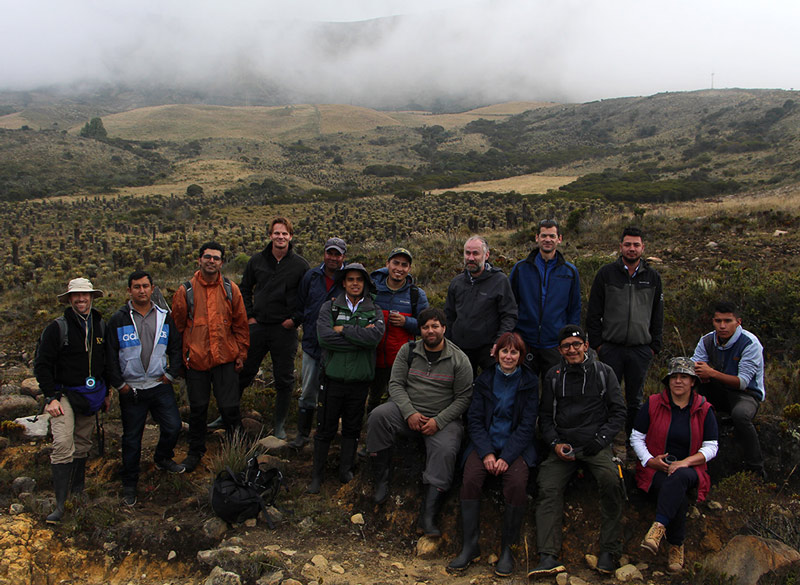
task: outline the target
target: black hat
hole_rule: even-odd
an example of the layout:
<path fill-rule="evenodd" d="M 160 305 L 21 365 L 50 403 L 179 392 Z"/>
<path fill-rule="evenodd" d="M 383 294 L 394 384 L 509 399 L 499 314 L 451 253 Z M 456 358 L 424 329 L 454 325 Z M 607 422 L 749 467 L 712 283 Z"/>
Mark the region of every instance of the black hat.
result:
<path fill-rule="evenodd" d="M 345 242 L 343 239 L 336 237 L 332 237 L 327 240 L 324 247 L 324 251 L 328 251 L 330 249 L 335 249 L 343 255 L 346 253 L 347 247 Z"/>
<path fill-rule="evenodd" d="M 582 328 L 577 325 L 569 324 L 562 328 L 559 332 L 558 336 L 558 340 L 559 344 L 565 339 L 572 337 L 577 337 L 586 342 L 588 338 L 586 334 Z"/>
<path fill-rule="evenodd" d="M 356 271 L 361 272 L 364 277 L 365 285 L 365 292 L 377 293 L 377 288 L 370 276 L 370 274 L 362 264 L 358 263 L 351 263 L 343 266 L 335 272 L 335 282 L 339 285 L 343 287 L 344 280 L 348 271 Z"/>

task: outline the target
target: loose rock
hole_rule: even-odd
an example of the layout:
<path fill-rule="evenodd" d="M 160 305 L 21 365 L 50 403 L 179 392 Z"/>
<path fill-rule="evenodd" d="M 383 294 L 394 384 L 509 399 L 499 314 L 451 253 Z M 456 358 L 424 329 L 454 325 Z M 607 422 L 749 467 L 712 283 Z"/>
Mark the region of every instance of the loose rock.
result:
<path fill-rule="evenodd" d="M 235 573 L 229 572 L 224 570 L 220 567 L 215 567 L 204 582 L 204 585 L 241 585 L 241 578 Z"/>
<path fill-rule="evenodd" d="M 20 392 L 25 395 L 35 398 L 42 393 L 39 387 L 38 381 L 34 378 L 27 378 L 21 382 L 20 387 Z"/>
<path fill-rule="evenodd" d="M 39 405 L 37 401 L 29 396 L 24 396 L 18 395 L 0 396 L 0 420 L 13 420 L 22 417 L 35 415 L 39 410 Z"/>
<path fill-rule="evenodd" d="M 36 487 L 36 480 L 30 477 L 25 476 L 21 476 L 14 479 L 11 485 L 13 493 L 18 496 L 24 492 L 31 492 L 35 491 Z"/>
<path fill-rule="evenodd" d="M 773 571 L 794 562 L 800 561 L 800 553 L 780 541 L 772 539 L 766 539 L 750 535 L 736 535 L 720 552 L 710 555 L 705 562 L 705 566 L 711 570 L 737 577 L 738 583 L 742 585 L 755 585 L 763 574 Z"/>
<path fill-rule="evenodd" d="M 324 568 L 328 566 L 328 561 L 324 556 L 320 555 L 316 555 L 312 557 L 311 562 L 313 565 L 319 568 Z"/>
<path fill-rule="evenodd" d="M 556 576 L 556 581 L 557 585 L 568 585 L 569 581 L 569 576 L 567 573 L 561 572 L 563 573 L 558 573 Z"/>
<path fill-rule="evenodd" d="M 642 580 L 643 578 L 642 573 L 633 565 L 628 564 L 621 567 L 616 570 L 615 575 L 616 579 L 622 582 L 626 582 L 636 580 Z"/>
<path fill-rule="evenodd" d="M 44 438 L 47 436 L 49 429 L 49 421 L 50 415 L 46 413 L 42 413 L 37 416 L 35 421 L 28 420 L 31 418 L 26 416 L 15 419 L 14 422 L 24 427 L 23 433 L 26 438 L 31 438 L 35 439 L 40 438 Z"/>
<path fill-rule="evenodd" d="M 221 539 L 224 534 L 228 529 L 227 523 L 218 517 L 212 517 L 205 521 L 202 529 L 204 534 L 208 537 L 215 540 Z"/>
<path fill-rule="evenodd" d="M 358 525 L 364 525 L 365 523 L 363 515 L 361 513 L 357 513 L 352 516 L 350 520 L 351 520 L 351 523 Z"/>

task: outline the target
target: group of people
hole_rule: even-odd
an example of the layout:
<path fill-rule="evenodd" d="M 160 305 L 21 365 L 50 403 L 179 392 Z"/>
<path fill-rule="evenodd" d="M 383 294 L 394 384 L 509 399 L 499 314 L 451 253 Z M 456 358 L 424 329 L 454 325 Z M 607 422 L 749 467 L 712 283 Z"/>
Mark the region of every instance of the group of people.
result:
<path fill-rule="evenodd" d="M 123 503 L 135 505 L 144 425 L 149 412 L 161 428 L 154 459 L 157 468 L 173 473 L 192 472 L 203 459 L 210 395 L 214 393 L 222 424 L 230 433 L 240 425 L 240 398 L 270 352 L 276 394 L 271 432 L 286 440 L 286 418 L 293 389 L 298 327 L 302 327 L 302 385 L 293 447 L 301 449 L 313 438 L 313 475 L 307 493 L 321 492 L 331 444 L 342 425 L 338 478 L 344 484 L 352 480 L 366 412 L 366 446 L 378 505 L 389 499 L 393 448 L 399 435 L 419 436 L 424 442 L 423 498 L 418 527 L 427 536 L 441 535 L 435 518 L 461 464 L 464 470 L 460 493 L 464 548 L 447 568 L 461 571 L 479 556 L 480 494 L 488 476 L 502 477 L 505 509 L 496 575 L 510 576 L 527 501 L 529 469 L 539 464 L 536 524 L 539 564 L 530 574 L 553 574 L 565 569 L 559 560 L 564 488 L 578 466 L 589 469 L 599 485 L 601 516 L 599 572 L 613 573 L 621 552 L 622 474 L 611 444 L 623 428 L 635 453 L 637 486 L 657 496 L 656 518 L 641 545 L 655 554 L 664 535 L 670 546 L 669 570 L 682 568 L 687 492 L 696 488 L 698 500 L 708 492 L 707 462 L 717 453 L 717 426 L 713 408 L 730 413 L 748 468 L 763 475 L 763 461 L 752 420 L 765 396 L 763 350 L 757 338 L 743 329 L 735 306 L 723 302 L 714 308 L 713 331 L 701 338 L 692 357 L 671 360 L 663 391 L 642 404 L 645 376 L 662 343 L 663 297 L 660 276 L 644 259 L 643 232 L 627 227 L 620 238 L 619 259 L 599 269 L 590 291 L 585 328 L 580 327 L 581 303 L 579 270 L 557 250 L 563 236 L 556 220 L 541 220 L 535 240 L 538 246 L 507 275 L 490 264 L 487 240 L 470 236 L 463 248 L 464 270 L 449 284 L 444 310 L 429 306 L 427 296 L 410 275 L 414 255 L 406 248 L 392 249 L 383 268 L 370 272 L 360 263 L 346 263 L 347 244 L 336 236 L 324 242 L 322 264 L 312 268 L 292 247 L 292 221 L 279 216 L 270 222 L 268 246 L 249 260 L 239 287 L 221 274 L 225 248 L 212 241 L 200 247 L 196 274 L 176 290 L 171 312 L 153 302 L 153 280 L 147 272 L 135 271 L 128 280 L 129 301 L 105 324 L 91 301 L 104 294 L 83 278 L 73 279 L 58 300 L 69 306 L 42 333 L 34 369 L 44 394 L 54 439 L 51 463 L 57 504 L 47 522 L 60 521 L 69 492 L 81 493 L 95 412 L 107 406 L 110 386 L 119 392 L 123 426 Z M 189 412 L 189 451 L 181 464 L 172 460 L 181 425 L 172 384 L 185 371 Z"/>

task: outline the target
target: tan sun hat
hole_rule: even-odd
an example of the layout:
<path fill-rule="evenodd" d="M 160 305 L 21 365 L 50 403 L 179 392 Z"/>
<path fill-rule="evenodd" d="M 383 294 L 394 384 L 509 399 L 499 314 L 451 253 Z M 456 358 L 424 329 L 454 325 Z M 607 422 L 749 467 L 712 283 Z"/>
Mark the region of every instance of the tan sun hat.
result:
<path fill-rule="evenodd" d="M 61 304 L 69 304 L 69 295 L 74 292 L 85 292 L 92 293 L 93 298 L 104 297 L 104 291 L 96 289 L 95 290 L 90 280 L 81 277 L 70 280 L 67 287 L 67 291 L 58 295 L 57 298 Z"/>

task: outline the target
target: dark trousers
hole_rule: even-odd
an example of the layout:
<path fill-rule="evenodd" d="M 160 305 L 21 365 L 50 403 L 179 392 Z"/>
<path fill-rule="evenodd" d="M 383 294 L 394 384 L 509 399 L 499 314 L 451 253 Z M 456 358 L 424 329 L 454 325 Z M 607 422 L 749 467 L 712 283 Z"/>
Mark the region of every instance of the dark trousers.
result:
<path fill-rule="evenodd" d="M 242 370 L 239 375 L 239 385 L 240 395 L 252 382 L 255 377 L 266 354 L 270 353 L 276 393 L 281 396 L 286 396 L 288 400 L 294 385 L 294 360 L 297 352 L 298 338 L 296 328 L 285 329 L 281 324 L 268 324 L 257 323 L 249 325 L 250 339 L 250 344 L 246 361 Z"/>
<path fill-rule="evenodd" d="M 536 512 L 537 544 L 539 554 L 559 555 L 561 549 L 564 493 L 566 486 L 579 464 L 587 466 L 597 482 L 601 516 L 600 521 L 600 552 L 609 552 L 618 557 L 622 553 L 621 522 L 623 499 L 623 493 L 620 485 L 617 468 L 612 459 L 613 455 L 611 447 L 606 447 L 594 456 L 586 456 L 581 453 L 577 453 L 577 459 L 573 461 L 562 460 L 551 450 L 549 456 L 540 466 L 537 478 L 539 493 Z"/>
<path fill-rule="evenodd" d="M 667 541 L 671 544 L 679 546 L 684 543 L 686 531 L 686 516 L 688 508 L 687 492 L 692 488 L 698 485 L 699 480 L 697 473 L 693 467 L 679 469 L 671 475 L 667 475 L 665 472 L 657 471 L 653 477 L 649 494 L 657 496 L 657 519 L 667 519 L 667 522 L 661 522 L 667 526 L 666 535 Z"/>
<path fill-rule="evenodd" d="M 187 368 L 186 374 L 187 394 L 190 407 L 189 426 L 189 454 L 196 455 L 201 455 L 206 451 L 205 444 L 208 408 L 212 389 L 216 400 L 218 409 L 226 429 L 229 433 L 240 426 L 241 422 L 238 385 L 238 375 L 234 367 L 234 361 L 213 367 L 209 370 L 204 371 L 194 370 Z"/>
<path fill-rule="evenodd" d="M 648 345 L 626 346 L 605 342 L 601 347 L 597 357 L 612 368 L 621 386 L 624 381 L 624 390 L 627 407 L 626 436 L 630 435 L 636 415 L 642 403 L 644 385 L 648 369 L 654 353 Z"/>
<path fill-rule="evenodd" d="M 506 504 L 514 506 L 523 506 L 527 504 L 527 496 L 526 489 L 529 473 L 528 465 L 522 457 L 518 457 L 514 462 L 510 464 L 506 472 L 501 475 L 503 488 L 503 492 Z M 477 452 L 473 450 L 469 454 L 465 463 L 463 479 L 460 495 L 460 500 L 476 500 L 480 499 L 482 488 L 486 479 L 490 476 Z"/>
<path fill-rule="evenodd" d="M 382 399 L 387 390 L 389 380 L 391 376 L 391 365 L 390 367 L 380 368 L 376 368 L 375 378 L 370 384 L 366 411 L 368 415 L 376 407 L 382 403 Z"/>
<path fill-rule="evenodd" d="M 369 382 L 344 382 L 328 379 L 320 394 L 319 405 L 317 412 L 317 428 L 314 440 L 331 442 L 337 433 L 340 418 L 342 425 L 342 438 L 358 440 L 363 422 L 365 403 L 369 387 Z"/>
<path fill-rule="evenodd" d="M 737 442 L 742 450 L 743 458 L 747 469 L 753 471 L 763 471 L 763 457 L 757 432 L 753 424 L 753 420 L 759 408 L 759 403 L 751 394 L 713 382 L 699 385 L 699 393 L 705 396 L 718 412 L 729 413 L 733 424 Z"/>
<path fill-rule="evenodd" d="M 479 367 L 481 371 L 493 368 L 495 367 L 496 362 L 494 357 L 490 355 L 492 344 L 472 349 L 461 349 L 467 356 L 472 366 L 473 372 L 473 378 L 477 377 Z"/>
<path fill-rule="evenodd" d="M 524 364 L 540 377 L 542 382 L 549 369 L 560 364 L 561 356 L 557 348 L 539 348 L 529 347 L 529 352 L 526 356 Z"/>
<path fill-rule="evenodd" d="M 148 413 L 152 414 L 153 419 L 159 426 L 160 434 L 154 456 L 155 463 L 174 458 L 174 448 L 177 443 L 182 424 L 174 394 L 172 384 L 161 384 L 152 388 L 132 390 L 124 394 L 120 394 L 120 405 L 123 430 L 121 443 L 122 449 L 122 470 L 121 474 L 123 486 L 136 486 L 140 469 L 141 445 L 143 433 Z"/>

